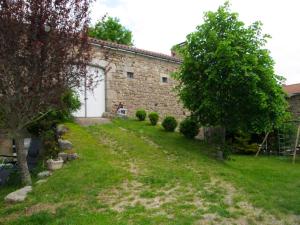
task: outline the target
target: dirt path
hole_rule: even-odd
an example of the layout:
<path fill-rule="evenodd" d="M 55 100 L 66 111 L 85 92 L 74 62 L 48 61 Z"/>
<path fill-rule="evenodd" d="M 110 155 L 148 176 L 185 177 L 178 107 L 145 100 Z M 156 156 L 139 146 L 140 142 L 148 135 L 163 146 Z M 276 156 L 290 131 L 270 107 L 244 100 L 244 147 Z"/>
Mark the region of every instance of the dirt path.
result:
<path fill-rule="evenodd" d="M 133 179 L 124 181 L 121 185 L 100 193 L 97 198 L 101 202 L 106 204 L 109 209 L 121 213 L 134 206 L 140 206 L 146 209 L 148 213 L 155 215 L 161 215 L 176 220 L 176 210 L 171 209 L 179 206 L 187 208 L 186 213 L 199 217 L 193 224 L 237 224 L 241 225 L 245 224 L 256 224 L 277 225 L 286 224 L 295 225 L 300 224 L 300 216 L 282 214 L 273 215 L 259 208 L 255 207 L 250 203 L 244 200 L 243 193 L 227 182 L 210 174 L 210 182 L 204 183 L 203 188 L 199 189 L 187 183 L 178 182 L 165 185 L 161 187 L 156 187 L 140 182 L 140 177 L 147 176 L 147 162 L 140 158 L 130 158 L 125 147 L 119 144 L 117 140 L 108 135 L 102 134 L 100 141 L 104 144 L 109 146 L 112 152 L 116 152 L 124 156 L 124 160 L 122 166 L 132 174 Z M 144 142 L 144 144 L 149 146 L 164 153 L 164 160 L 171 162 L 177 160 L 177 156 L 170 154 L 160 146 L 147 137 L 143 136 L 141 138 Z M 202 175 L 203 171 L 188 165 L 183 165 L 184 169 L 195 172 L 195 177 Z M 214 196 L 218 195 L 219 201 L 211 200 L 209 196 Z M 131 132 L 123 128 L 119 128 L 126 133 Z"/>

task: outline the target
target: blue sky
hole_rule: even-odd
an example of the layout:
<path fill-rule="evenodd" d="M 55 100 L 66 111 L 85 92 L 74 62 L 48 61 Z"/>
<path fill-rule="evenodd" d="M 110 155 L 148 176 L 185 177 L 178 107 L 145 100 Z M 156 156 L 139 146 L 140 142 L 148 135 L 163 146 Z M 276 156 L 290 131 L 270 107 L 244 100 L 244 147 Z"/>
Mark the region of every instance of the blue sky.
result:
<path fill-rule="evenodd" d="M 224 0 L 96 0 L 92 7 L 91 14 L 93 23 L 107 13 L 111 16 L 120 18 L 122 24 L 123 24 L 133 32 L 134 42 L 136 47 L 163 53 L 170 54 L 170 48 L 175 44 L 184 41 L 187 34 L 194 31 L 196 26 L 202 23 L 203 13 L 210 10 L 215 11 L 219 5 L 223 4 Z M 258 20 L 264 22 L 263 31 L 271 35 L 272 37 L 267 46 L 276 63 L 275 68 L 277 74 L 284 76 L 287 80 L 286 84 L 296 83 L 300 83 L 300 31 L 299 27 L 300 17 L 300 1 L 296 0 L 231 0 L 232 10 L 239 13 L 241 20 L 248 24 Z"/>

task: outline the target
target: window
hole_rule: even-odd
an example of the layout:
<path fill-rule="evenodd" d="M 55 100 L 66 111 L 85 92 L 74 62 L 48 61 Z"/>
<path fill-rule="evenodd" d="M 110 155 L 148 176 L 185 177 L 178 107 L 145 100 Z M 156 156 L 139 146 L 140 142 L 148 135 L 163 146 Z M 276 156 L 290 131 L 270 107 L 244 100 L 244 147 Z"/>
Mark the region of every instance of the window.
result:
<path fill-rule="evenodd" d="M 132 72 L 127 72 L 127 78 L 129 79 L 133 79 L 134 77 L 134 73 Z"/>
<path fill-rule="evenodd" d="M 168 78 L 166 77 L 162 77 L 162 81 L 161 79 L 162 83 L 168 83 Z"/>

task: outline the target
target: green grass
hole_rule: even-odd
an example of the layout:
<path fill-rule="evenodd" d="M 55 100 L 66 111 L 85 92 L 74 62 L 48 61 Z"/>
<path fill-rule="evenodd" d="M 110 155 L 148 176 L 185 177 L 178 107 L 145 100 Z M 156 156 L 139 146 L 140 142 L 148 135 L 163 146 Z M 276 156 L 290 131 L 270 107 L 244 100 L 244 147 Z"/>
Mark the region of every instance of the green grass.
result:
<path fill-rule="evenodd" d="M 262 224 L 270 222 L 268 219 L 279 220 L 288 224 L 295 224 L 294 215 L 300 215 L 300 165 L 298 161 L 294 166 L 289 158 L 273 157 L 233 156 L 231 161 L 219 162 L 213 158 L 214 147 L 196 140 L 187 140 L 179 134 L 166 132 L 158 126 L 151 126 L 146 122 L 140 122 L 132 120 L 115 120 L 112 124 L 83 128 L 75 124 L 68 124 L 70 131 L 66 136 L 74 145 L 81 158 L 65 165 L 63 169 L 55 172 L 46 183 L 34 186 L 34 190 L 23 204 L 7 205 L 0 201 L 0 219 L 0 224 L 114 224 L 196 224 L 200 222 L 210 224 L 218 224 L 225 222 L 232 224 L 244 221 L 253 224 Z M 0 197 L 2 198 L 16 187 L 16 183 L 0 189 Z M 212 214 L 212 218 L 206 219 Z"/>

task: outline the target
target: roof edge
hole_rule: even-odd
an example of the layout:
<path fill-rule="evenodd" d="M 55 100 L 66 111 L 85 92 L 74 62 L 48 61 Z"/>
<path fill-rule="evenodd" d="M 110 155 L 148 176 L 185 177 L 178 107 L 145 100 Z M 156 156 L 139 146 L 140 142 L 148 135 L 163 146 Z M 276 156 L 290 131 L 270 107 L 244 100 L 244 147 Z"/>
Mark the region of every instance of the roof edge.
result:
<path fill-rule="evenodd" d="M 161 53 L 154 52 L 129 46 L 101 40 L 93 38 L 89 38 L 90 43 L 94 45 L 106 48 L 108 48 L 121 51 L 126 52 L 132 53 L 148 57 L 153 58 L 161 59 L 162 60 L 172 62 L 177 64 L 181 64 L 182 62 L 182 60 L 176 57 L 171 56 Z"/>

